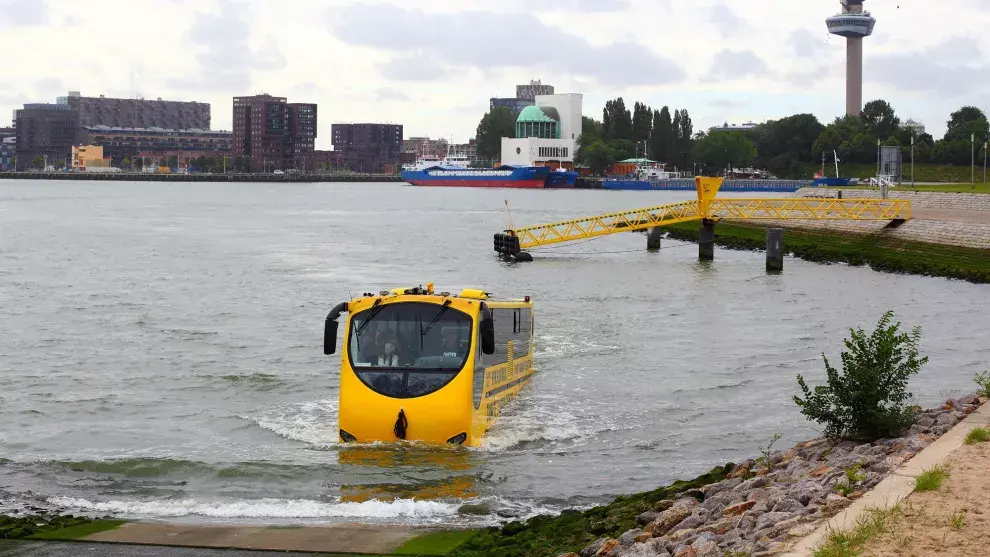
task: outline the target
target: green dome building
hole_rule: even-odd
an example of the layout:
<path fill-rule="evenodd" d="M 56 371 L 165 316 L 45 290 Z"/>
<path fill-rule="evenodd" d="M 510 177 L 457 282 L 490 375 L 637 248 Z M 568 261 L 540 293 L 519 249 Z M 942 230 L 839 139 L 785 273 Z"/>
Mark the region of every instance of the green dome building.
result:
<path fill-rule="evenodd" d="M 557 108 L 545 106 L 528 106 L 520 112 L 515 125 L 515 138 L 522 138 L 561 139 L 561 134 L 560 116 Z"/>

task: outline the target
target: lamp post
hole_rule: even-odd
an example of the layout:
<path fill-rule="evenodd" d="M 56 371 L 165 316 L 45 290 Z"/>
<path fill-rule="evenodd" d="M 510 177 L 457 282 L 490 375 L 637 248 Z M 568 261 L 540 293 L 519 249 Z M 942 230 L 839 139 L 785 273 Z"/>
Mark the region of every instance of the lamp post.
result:
<path fill-rule="evenodd" d="M 914 173 L 914 152 L 915 138 L 912 134 L 911 141 L 911 184 L 913 189 L 915 184 Z"/>
<path fill-rule="evenodd" d="M 987 146 L 988 142 L 986 140 L 984 143 L 984 163 L 983 180 L 983 184 L 986 184 L 986 180 L 987 158 Z"/>
<path fill-rule="evenodd" d="M 971 133 L 971 189 L 975 189 L 975 133 Z"/>

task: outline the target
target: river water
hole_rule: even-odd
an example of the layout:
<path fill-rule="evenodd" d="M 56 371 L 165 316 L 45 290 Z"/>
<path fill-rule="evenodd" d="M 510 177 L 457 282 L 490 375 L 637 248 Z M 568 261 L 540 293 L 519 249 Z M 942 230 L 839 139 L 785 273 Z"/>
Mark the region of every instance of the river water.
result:
<path fill-rule="evenodd" d="M 346 520 L 449 523 L 473 520 L 456 514 L 462 502 L 487 502 L 502 518 L 583 506 L 699 474 L 715 465 L 755 456 L 775 432 L 784 435 L 778 446 L 818 435 L 791 400 L 799 372 L 815 383 L 823 379 L 822 351 L 835 360 L 849 326 L 871 327 L 887 308 L 907 324 L 923 326 L 923 350 L 932 360 L 910 386 L 923 406 L 973 389 L 970 377 L 990 360 L 984 316 L 990 313 L 989 287 L 942 279 L 891 275 L 840 265 L 825 266 L 787 258 L 783 275 L 766 275 L 762 254 L 717 250 L 714 263 L 698 263 L 696 246 L 668 240 L 657 253 L 646 253 L 644 235 L 629 233 L 539 252 L 533 264 L 509 265 L 495 259 L 491 237 L 512 219 L 517 226 L 688 199 L 692 192 L 525 191 L 417 188 L 390 184 L 174 184 L 83 182 L 0 182 L 0 511 L 30 505 L 127 516 L 184 520 L 289 522 Z M 335 441 L 339 359 L 321 355 L 322 324 L 329 308 L 357 293 L 431 282 L 444 291 L 476 286 L 506 296 L 532 295 L 536 301 L 537 376 L 502 418 L 482 449 L 446 451 L 381 447 L 340 450 Z"/>

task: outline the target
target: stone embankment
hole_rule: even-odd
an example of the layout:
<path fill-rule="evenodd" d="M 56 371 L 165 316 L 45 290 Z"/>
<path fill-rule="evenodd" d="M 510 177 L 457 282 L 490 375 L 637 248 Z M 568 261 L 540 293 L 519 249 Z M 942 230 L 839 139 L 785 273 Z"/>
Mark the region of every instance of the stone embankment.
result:
<path fill-rule="evenodd" d="M 580 551 L 580 557 L 722 557 L 726 555 L 767 556 L 782 553 L 793 540 L 810 534 L 824 521 L 837 514 L 979 407 L 982 400 L 972 395 L 950 400 L 938 408 L 921 412 L 918 421 L 902 437 L 861 444 L 853 442 L 833 443 L 821 438 L 801 443 L 786 451 L 771 455 L 768 464 L 761 459 L 750 460 L 735 467 L 725 480 L 681 493 L 677 499 L 660 501 L 653 509 L 636 517 L 640 527 L 627 531 L 616 539 L 604 538 L 597 540 Z"/>
<path fill-rule="evenodd" d="M 887 222 L 878 221 L 757 221 L 761 226 L 813 230 L 829 230 L 846 233 L 865 234 L 882 234 L 891 238 L 911 241 L 950 245 L 981 249 L 990 249 L 990 194 L 966 194 L 927 192 L 890 192 L 889 198 L 911 200 L 914 218 L 896 228 L 886 228 Z M 836 197 L 838 192 L 834 190 L 821 188 L 803 188 L 796 193 L 795 197 Z M 878 198 L 880 193 L 870 190 L 842 190 L 843 198 Z"/>

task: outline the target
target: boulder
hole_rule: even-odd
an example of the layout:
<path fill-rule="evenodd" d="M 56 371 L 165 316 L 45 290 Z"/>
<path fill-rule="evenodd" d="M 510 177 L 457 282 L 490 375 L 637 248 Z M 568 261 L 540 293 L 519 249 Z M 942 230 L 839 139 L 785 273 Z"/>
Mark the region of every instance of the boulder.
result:
<path fill-rule="evenodd" d="M 638 535 L 644 533 L 638 529 L 630 529 L 622 534 L 618 539 L 622 546 L 630 546 L 634 544 Z"/>
<path fill-rule="evenodd" d="M 596 555 L 599 551 L 608 538 L 599 538 L 582 549 L 580 553 L 580 557 L 592 557 Z"/>
<path fill-rule="evenodd" d="M 598 551 L 594 555 L 594 557 L 603 557 L 607 555 L 616 549 L 622 547 L 620 542 L 615 539 L 607 539 L 601 546 Z"/>
<path fill-rule="evenodd" d="M 656 511 L 647 511 L 635 517 L 637 524 L 644 525 L 648 524 L 652 522 L 658 518 L 661 513 Z"/>
<path fill-rule="evenodd" d="M 787 513 L 791 514 L 804 511 L 805 506 L 798 501 L 788 498 L 784 498 L 777 503 L 772 509 L 772 512 L 777 513 Z"/>
<path fill-rule="evenodd" d="M 645 527 L 644 530 L 649 532 L 655 537 L 661 537 L 672 529 L 676 525 L 692 514 L 691 510 L 682 506 L 674 506 L 661 514 L 658 518 Z"/>
<path fill-rule="evenodd" d="M 722 516 L 735 516 L 740 515 L 745 512 L 749 510 L 756 504 L 756 500 L 750 500 L 745 502 L 741 503 L 725 508 L 722 512 Z"/>
<path fill-rule="evenodd" d="M 788 519 L 791 517 L 791 513 L 779 512 L 771 512 L 761 516 L 757 521 L 756 526 L 757 531 L 761 531 L 769 526 Z"/>

